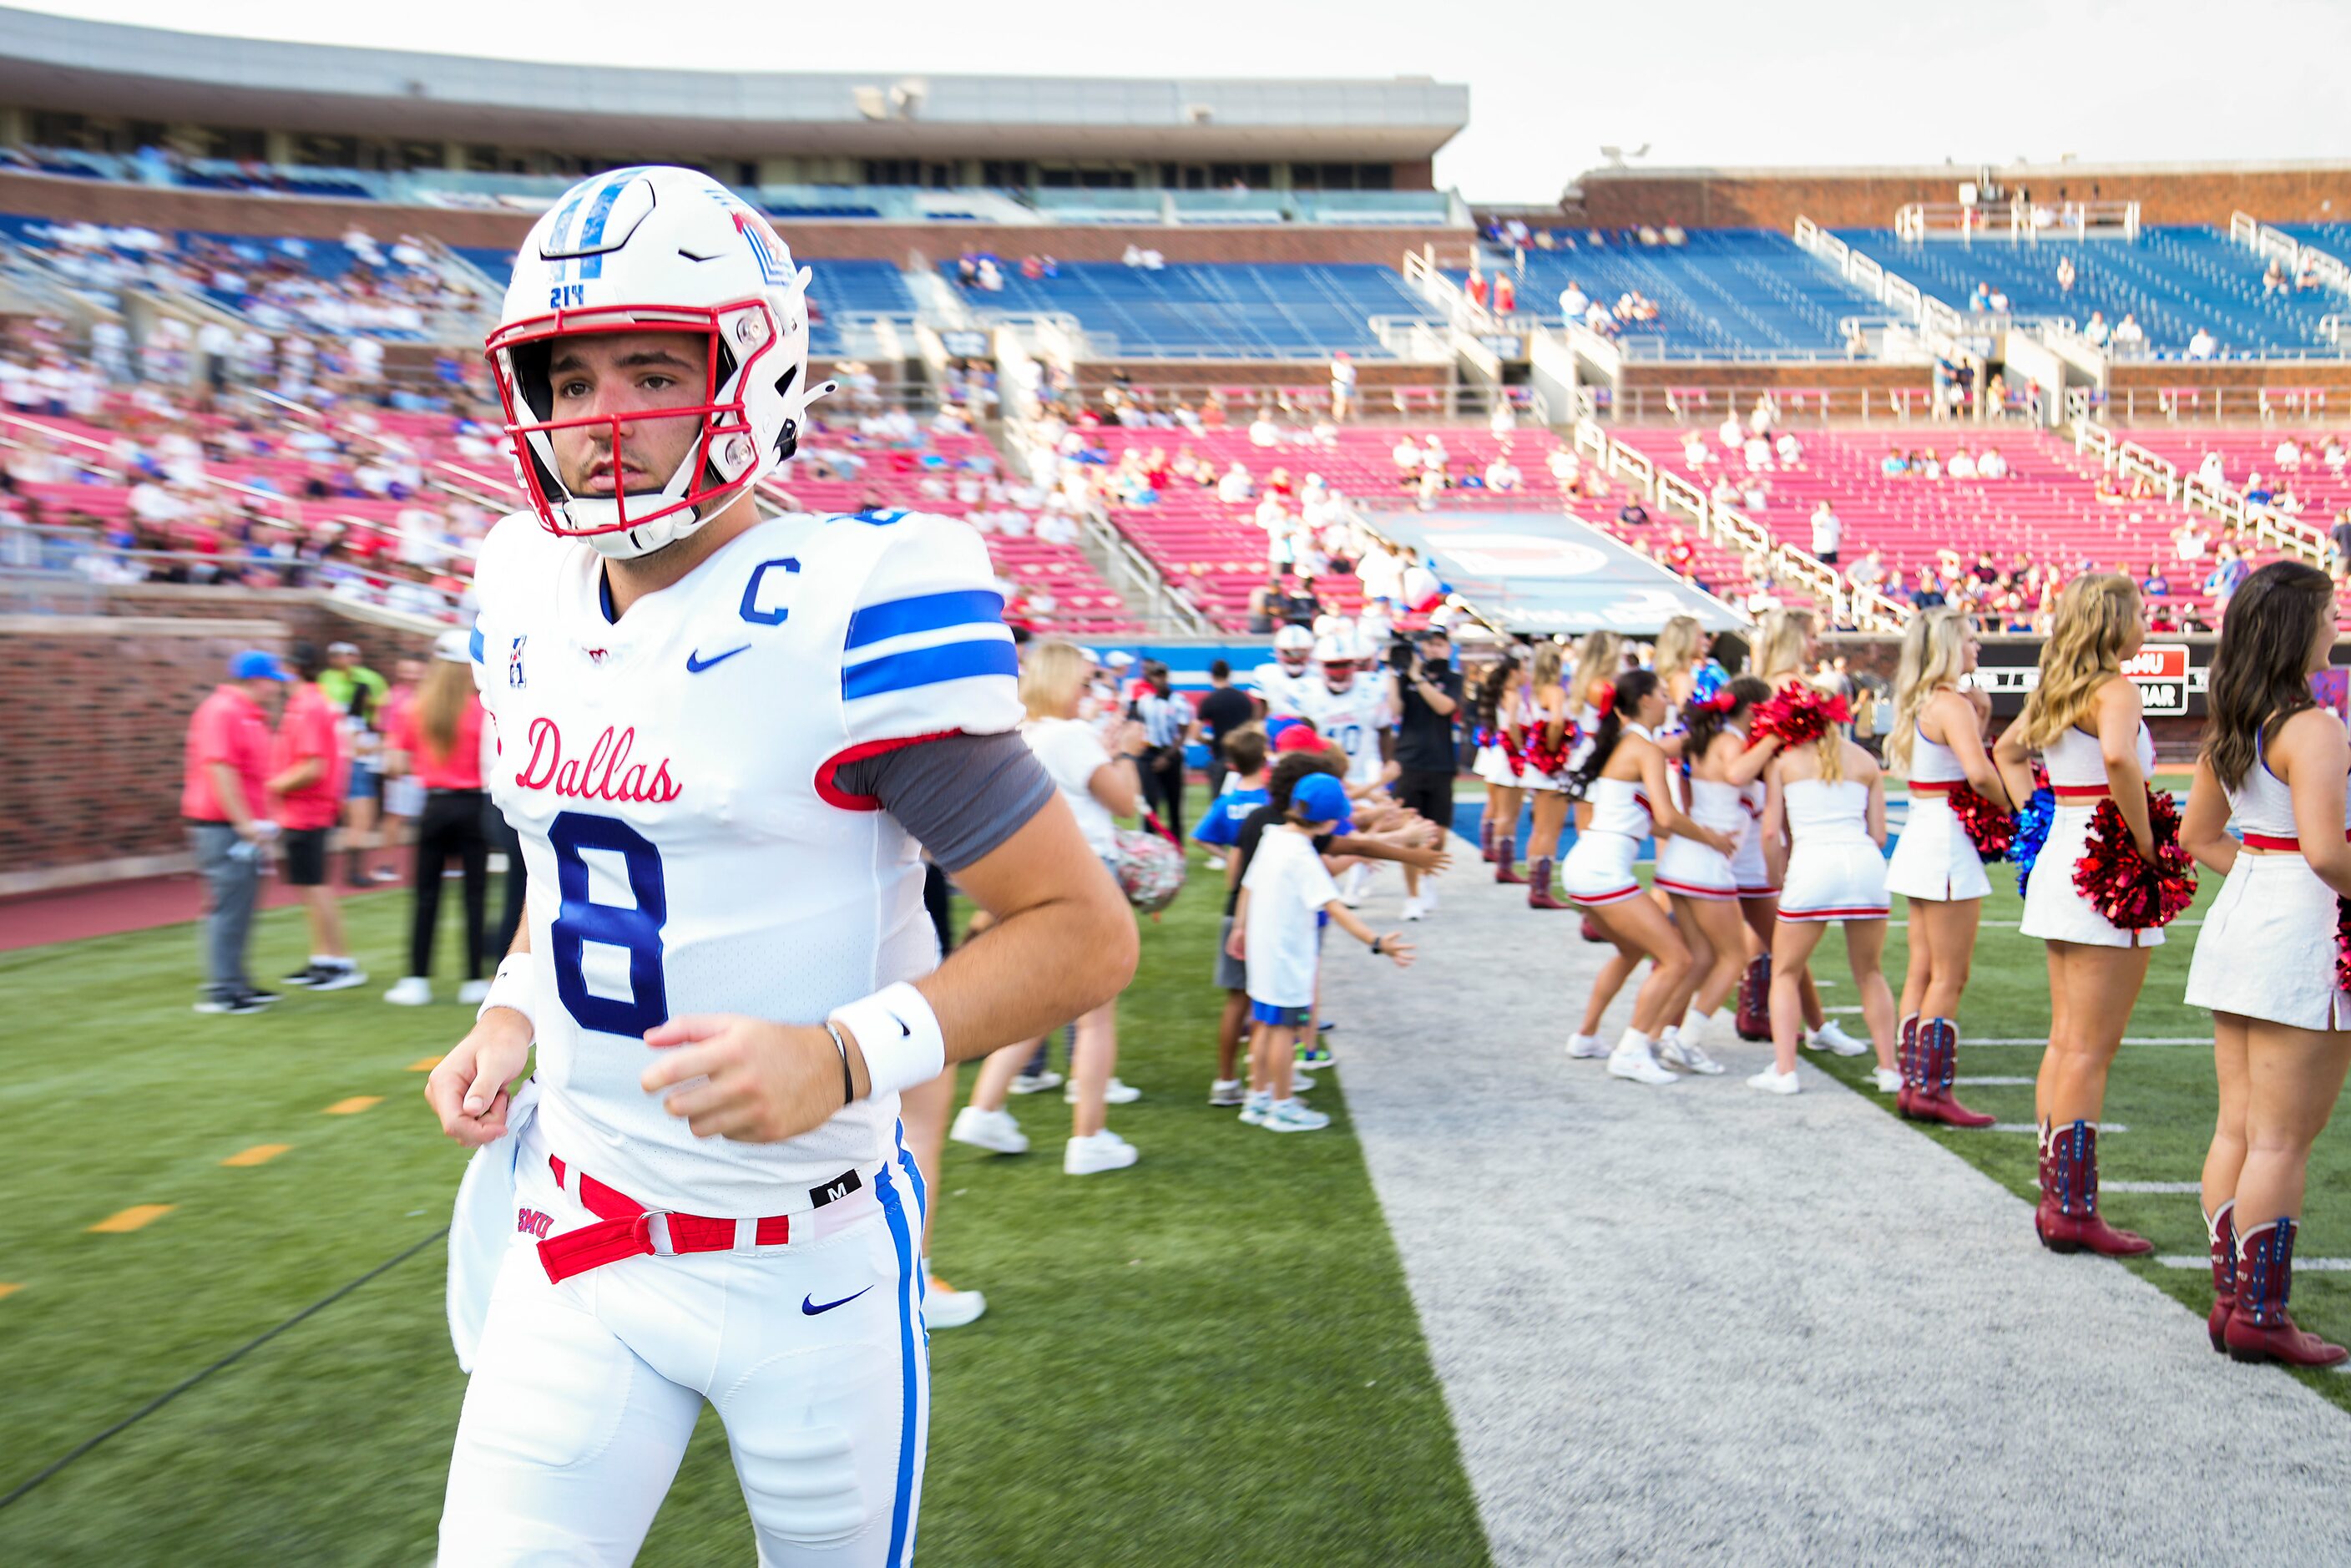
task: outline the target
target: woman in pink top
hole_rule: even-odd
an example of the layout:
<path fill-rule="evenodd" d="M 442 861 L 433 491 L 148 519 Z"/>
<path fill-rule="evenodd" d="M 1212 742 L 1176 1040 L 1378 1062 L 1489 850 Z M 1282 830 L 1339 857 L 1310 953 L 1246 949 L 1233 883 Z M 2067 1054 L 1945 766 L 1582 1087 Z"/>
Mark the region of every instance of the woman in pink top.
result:
<path fill-rule="evenodd" d="M 413 701 L 402 707 L 389 739 L 426 789 L 414 859 L 414 909 L 408 974 L 384 995 L 387 1003 L 419 1007 L 432 1001 L 429 977 L 444 869 L 454 855 L 463 870 L 465 925 L 466 979 L 457 993 L 460 1003 L 478 1003 L 487 993 L 483 973 L 489 843 L 484 821 L 488 802 L 482 785 L 481 740 L 484 714 L 475 686 L 465 632 L 453 630 L 440 636 L 432 667 Z"/>

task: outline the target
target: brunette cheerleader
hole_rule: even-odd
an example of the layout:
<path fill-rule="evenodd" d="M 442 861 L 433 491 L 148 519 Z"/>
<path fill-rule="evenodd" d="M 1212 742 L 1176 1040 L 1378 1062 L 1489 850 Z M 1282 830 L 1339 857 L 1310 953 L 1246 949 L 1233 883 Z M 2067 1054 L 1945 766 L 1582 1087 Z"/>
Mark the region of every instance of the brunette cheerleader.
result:
<path fill-rule="evenodd" d="M 1480 831 L 1482 858 L 1496 866 L 1496 882 L 1518 882 L 1514 864 L 1516 827 L 1523 799 L 1519 781 L 1520 761 L 1514 746 L 1506 734 L 1504 716 L 1520 679 L 1525 649 L 1515 647 L 1489 671 L 1479 685 L 1476 706 L 1479 745 L 1472 772 L 1487 785 Z"/>
<path fill-rule="evenodd" d="M 1885 798 L 1882 774 L 1870 755 L 1829 724 L 1815 738 L 1782 746 L 1766 770 L 1767 800 L 1761 829 L 1766 852 L 1782 890 L 1771 951 L 1771 1013 L 1775 1062 L 1749 1080 L 1749 1086 L 1780 1094 L 1796 1094 L 1801 984 L 1811 955 L 1831 922 L 1844 925 L 1851 972 L 1877 1056 L 1880 1088 L 1899 1082 L 1894 1065 L 1895 1001 L 1879 968 L 1887 930 Z"/>
<path fill-rule="evenodd" d="M 1667 1063 L 1709 1074 L 1723 1071 L 1704 1051 L 1715 1014 L 1736 987 L 1745 960 L 1745 928 L 1739 911 L 1739 889 L 1731 858 L 1694 836 L 1676 835 L 1659 842 L 1654 883 L 1670 896 L 1676 927 L 1693 950 L 1690 995 L 1681 1006 L 1679 1026 L 1658 1042 L 1658 1056 Z M 1686 694 L 1682 755 L 1687 768 L 1687 816 L 1735 844 L 1747 827 L 1741 765 L 1751 761 L 1742 724 L 1753 703 L 1771 695 L 1761 682 L 1749 675 L 1721 683 L 1719 670 L 1708 669 Z"/>
<path fill-rule="evenodd" d="M 1533 803 L 1528 862 L 1529 907 L 1561 911 L 1569 907 L 1553 892 L 1552 872 L 1568 811 L 1568 758 L 1580 736 L 1561 679 L 1563 659 L 1559 644 L 1546 642 L 1537 648 L 1530 679 L 1511 714 L 1510 730 L 1520 750 L 1520 783 Z"/>
<path fill-rule="evenodd" d="M 2111 800 L 2141 865 L 2157 861 L 2158 846 L 2147 788 L 2155 756 L 2137 691 L 2120 670 L 2145 642 L 2143 605 L 2136 585 L 2125 575 L 2086 573 L 2065 585 L 2040 657 L 2038 683 L 2019 717 L 1999 737 L 1994 754 L 2012 800 L 2024 800 L 2032 789 L 2028 751 L 2041 751 L 2055 801 L 2048 834 L 2028 876 L 2021 932 L 2046 941 L 2052 1009 L 2049 1044 L 2035 1081 L 2042 1169 L 2035 1231 L 2050 1249 L 2131 1256 L 2150 1250 L 2146 1239 L 2108 1226 L 2098 1210 L 2096 1134 L 2108 1073 L 2145 977 L 2152 948 L 2164 941 L 2161 927 L 2117 925 L 2076 882 L 2095 875 L 2090 834 L 2100 806 Z"/>
<path fill-rule="evenodd" d="M 1573 902 L 1586 910 L 1629 964 L 1646 956 L 1653 966 L 1635 999 L 1632 1023 L 1607 1061 L 1610 1074 L 1647 1084 L 1670 1083 L 1676 1075 L 1657 1061 L 1656 1045 L 1686 990 L 1692 967 L 1691 953 L 1665 911 L 1650 899 L 1634 875 L 1634 861 L 1643 838 L 1687 835 L 1726 857 L 1734 846 L 1729 835 L 1692 821 L 1676 809 L 1667 784 L 1667 758 L 1653 737 L 1667 711 L 1663 686 L 1654 672 L 1642 670 L 1625 673 L 1595 706 L 1597 718 L 1591 745 L 1573 779 L 1593 815 L 1561 866 L 1562 883 Z"/>
<path fill-rule="evenodd" d="M 1760 781 L 1747 788 L 1746 798 L 1753 825 L 1733 859 L 1740 887 L 1741 912 L 1750 928 L 1749 962 L 1740 990 L 1738 1030 L 1742 1038 L 1763 1040 L 1773 1038 L 1768 1011 L 1771 977 L 1771 948 L 1782 894 L 1778 881 L 1770 872 L 1760 831 L 1764 791 Z M 1767 611 L 1759 622 L 1751 671 L 1776 694 L 1808 685 L 1802 672 L 1818 661 L 1818 620 L 1810 610 Z M 1844 1056 L 1858 1055 L 1866 1048 L 1827 1017 L 1809 971 L 1800 972 L 1798 990 L 1806 1046 Z"/>
<path fill-rule="evenodd" d="M 1901 1079 L 1896 1105 L 1904 1116 L 1971 1129 L 1992 1125 L 1994 1117 L 1965 1108 L 1954 1096 L 1959 1002 L 1968 982 L 1983 897 L 1991 890 L 1980 849 L 1955 805 L 1980 797 L 2002 814 L 2015 810 L 1981 737 L 1990 706 L 1983 694 L 1962 686 L 1978 664 L 1979 643 L 1966 618 L 1955 609 L 1940 608 L 1915 614 L 1906 632 L 1897 676 L 1895 722 L 1885 746 L 1890 764 L 1909 779 L 1910 813 L 1887 867 L 1887 888 L 1908 900 L 1908 963 L 1898 1012 Z"/>
<path fill-rule="evenodd" d="M 2212 1346 L 2239 1359 L 2320 1367 L 2346 1361 L 2346 1349 L 2297 1328 L 2288 1312 L 2292 1264 L 2312 1145 L 2330 1117 L 2351 1061 L 2351 993 L 2345 990 L 2338 898 L 2351 897 L 2351 844 L 2346 844 L 2346 773 L 2351 756 L 2341 720 L 2313 701 L 2308 676 L 2326 668 L 2335 634 L 2335 605 L 2329 578 L 2308 565 L 2279 560 L 2256 570 L 2232 598 L 2211 671 L 2206 737 L 2181 829 L 2182 845 L 2227 879 L 2204 920 L 2189 970 L 2186 1001 L 2213 1010 L 2220 1114 L 2201 1176 L 2216 1297 L 2207 1327 Z M 2228 832 L 2232 815 L 2242 844 Z"/>

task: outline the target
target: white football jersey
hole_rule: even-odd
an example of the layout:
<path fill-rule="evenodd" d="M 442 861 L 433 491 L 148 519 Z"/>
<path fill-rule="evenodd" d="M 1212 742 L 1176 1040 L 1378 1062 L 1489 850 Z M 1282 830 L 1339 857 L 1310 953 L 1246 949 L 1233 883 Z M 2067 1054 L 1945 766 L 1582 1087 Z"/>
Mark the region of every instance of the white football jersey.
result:
<path fill-rule="evenodd" d="M 1346 779 L 1351 785 L 1377 783 L 1384 767 L 1379 736 L 1392 727 L 1384 683 L 1376 673 L 1359 672 L 1347 691 L 1333 693 L 1318 671 L 1302 716 L 1312 722 L 1325 739 L 1335 742 L 1349 758 Z"/>
<path fill-rule="evenodd" d="M 649 1206 L 737 1218 L 778 1212 L 780 1200 L 883 1159 L 894 1145 L 895 1095 L 854 1103 L 807 1134 L 775 1145 L 697 1137 L 639 1084 L 654 1054 L 641 1035 L 675 1015 L 724 1011 L 806 1026 L 887 985 L 927 974 L 939 961 L 915 842 L 870 799 L 844 794 L 833 776 L 847 762 L 950 732 L 998 733 L 1018 726 L 1017 657 L 984 544 L 965 524 L 935 516 L 877 511 L 854 517 L 785 516 L 763 521 L 724 545 L 677 585 L 638 600 L 617 623 L 601 608 L 601 558 L 588 543 L 555 538 L 528 512 L 505 517 L 485 539 L 476 570 L 475 677 L 499 737 L 491 795 L 520 836 L 528 874 L 528 925 L 542 988 L 536 1003 L 541 1129 L 551 1151 Z"/>
<path fill-rule="evenodd" d="M 1308 716 L 1306 705 L 1311 701 L 1312 691 L 1324 685 L 1320 671 L 1310 664 L 1293 675 L 1276 660 L 1259 665 L 1252 678 L 1256 693 L 1266 703 L 1268 717 L 1294 717 Z"/>

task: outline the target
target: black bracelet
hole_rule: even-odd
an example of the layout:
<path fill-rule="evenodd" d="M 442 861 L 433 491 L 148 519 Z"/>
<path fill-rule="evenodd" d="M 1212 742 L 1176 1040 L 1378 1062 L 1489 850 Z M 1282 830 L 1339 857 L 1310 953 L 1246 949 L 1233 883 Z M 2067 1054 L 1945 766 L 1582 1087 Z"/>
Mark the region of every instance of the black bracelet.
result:
<path fill-rule="evenodd" d="M 1382 938 L 1374 936 L 1370 946 L 1370 949 L 1373 956 L 1381 956 L 1381 944 Z"/>
<path fill-rule="evenodd" d="M 833 1040 L 840 1055 L 843 1085 L 844 1107 L 854 1102 L 853 1079 L 849 1061 L 847 1042 L 838 1026 L 829 1019 L 823 1026 Z"/>

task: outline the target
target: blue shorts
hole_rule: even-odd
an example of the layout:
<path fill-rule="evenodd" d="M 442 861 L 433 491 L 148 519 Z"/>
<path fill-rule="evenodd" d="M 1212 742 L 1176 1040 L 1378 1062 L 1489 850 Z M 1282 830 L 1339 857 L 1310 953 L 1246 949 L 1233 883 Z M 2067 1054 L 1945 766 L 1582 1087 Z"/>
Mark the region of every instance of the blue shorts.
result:
<path fill-rule="evenodd" d="M 350 800 L 376 800 L 381 796 L 381 779 L 375 768 L 369 764 L 354 760 L 350 767 L 346 796 Z"/>
<path fill-rule="evenodd" d="M 1302 1028 L 1308 1024 L 1311 1011 L 1311 1006 L 1286 1007 L 1251 999 L 1251 1018 L 1257 1023 L 1276 1027 Z"/>

